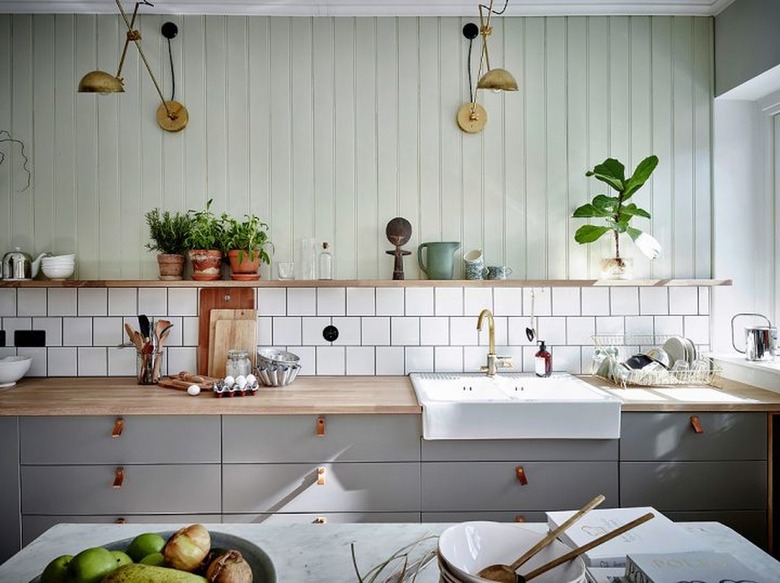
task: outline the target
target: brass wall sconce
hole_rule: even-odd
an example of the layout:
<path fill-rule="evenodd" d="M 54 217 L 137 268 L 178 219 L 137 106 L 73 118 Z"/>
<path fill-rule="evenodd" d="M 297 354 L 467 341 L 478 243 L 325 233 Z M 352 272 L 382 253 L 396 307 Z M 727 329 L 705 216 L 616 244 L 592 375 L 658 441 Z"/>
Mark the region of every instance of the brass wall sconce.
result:
<path fill-rule="evenodd" d="M 140 44 L 141 36 L 139 31 L 134 28 L 139 6 L 141 4 L 153 6 L 149 1 L 145 0 L 136 1 L 131 20 L 129 19 L 120 1 L 115 1 L 127 29 L 125 41 L 116 75 L 99 70 L 92 71 L 83 76 L 78 86 L 78 92 L 83 93 L 96 93 L 103 94 L 124 92 L 124 86 L 121 74 L 129 44 L 134 43 L 159 96 L 161 101 L 156 113 L 156 119 L 161 128 L 170 132 L 179 132 L 188 124 L 188 112 L 184 105 L 173 99 L 173 94 L 170 100 L 165 99 Z M 174 23 L 166 23 L 162 28 L 163 35 L 168 39 L 170 48 L 170 39 L 176 36 L 178 31 Z M 173 67 L 171 58 L 171 67 L 173 73 Z"/>
<path fill-rule="evenodd" d="M 490 89 L 496 91 L 518 91 L 518 84 L 514 77 L 506 70 L 502 68 L 491 68 L 487 42 L 487 36 L 492 34 L 491 18 L 493 14 L 502 15 L 509 4 L 507 0 L 501 10 L 495 10 L 493 6 L 494 0 L 490 0 L 488 5 L 479 4 L 480 27 L 468 22 L 463 28 L 463 36 L 469 40 L 469 46 L 467 66 L 469 83 L 470 102 L 461 106 L 456 117 L 457 122 L 462 131 L 469 133 L 480 133 L 487 123 L 487 112 L 477 101 L 477 90 L 482 89 Z M 471 55 L 473 41 L 479 34 L 482 38 L 476 89 L 473 86 L 471 71 Z"/>

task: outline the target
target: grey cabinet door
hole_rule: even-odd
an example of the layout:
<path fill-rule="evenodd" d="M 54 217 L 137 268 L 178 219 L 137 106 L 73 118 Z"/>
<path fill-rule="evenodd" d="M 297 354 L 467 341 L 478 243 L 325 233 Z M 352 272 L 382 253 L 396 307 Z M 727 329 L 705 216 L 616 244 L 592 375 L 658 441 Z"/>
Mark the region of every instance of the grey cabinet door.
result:
<path fill-rule="evenodd" d="M 521 459 L 528 461 L 578 461 L 587 460 L 616 461 L 618 457 L 618 440 L 523 439 L 525 440 L 422 440 L 422 461 L 495 461 Z"/>
<path fill-rule="evenodd" d="M 629 412 L 622 415 L 620 450 L 620 459 L 628 461 L 655 460 L 767 460 L 767 413 L 708 413 L 704 412 L 688 413 L 649 413 Z M 696 433 L 691 421 L 693 414 L 699 418 L 703 433 Z"/>
<path fill-rule="evenodd" d="M 340 463 L 315 465 L 307 464 L 224 464 L 223 469 L 223 508 L 225 513 L 298 512 L 308 513 L 331 512 L 396 512 L 419 511 L 420 481 L 420 465 L 416 463 Z M 318 468 L 324 468 L 324 473 L 318 475 Z M 318 478 L 322 480 L 322 485 L 317 484 Z"/>
<path fill-rule="evenodd" d="M 110 465 L 56 466 L 22 466 L 21 471 L 22 501 L 22 514 L 76 515 L 123 514 L 219 513 L 221 509 L 220 486 L 221 473 L 219 464 L 201 464 L 197 465 L 146 465 L 124 466 L 125 474 L 122 486 L 114 489 L 115 467 Z"/>
<path fill-rule="evenodd" d="M 768 499 L 767 484 L 767 463 L 758 461 L 716 461 L 712 462 L 621 462 L 620 467 L 620 497 L 621 506 L 652 506 L 661 511 L 728 510 L 763 510 L 767 508 Z"/>
<path fill-rule="evenodd" d="M 416 523 L 420 522 L 419 512 L 363 512 L 335 512 L 313 513 L 277 513 L 271 514 L 267 513 L 253 514 L 224 514 L 222 518 L 224 523 L 259 524 L 310 524 L 347 523 L 351 524 L 360 523 Z"/>
<path fill-rule="evenodd" d="M 224 416 L 222 430 L 224 463 L 282 462 L 299 462 L 420 461 L 421 419 L 420 415 L 323 415 L 322 436 L 317 435 L 320 417 L 316 415 Z"/>
<path fill-rule="evenodd" d="M 422 512 L 501 511 L 519 512 L 573 509 L 579 508 L 599 493 L 607 498 L 602 507 L 613 507 L 618 505 L 618 462 L 515 462 L 425 462 L 422 468 Z M 518 465 L 522 467 L 527 482 L 524 486 L 518 478 L 516 469 Z"/>
<path fill-rule="evenodd" d="M 21 464 L 89 464 L 220 463 L 220 420 L 218 416 L 122 416 L 121 434 L 112 438 L 118 417 L 104 416 L 72 416 L 68 417 L 28 417 L 20 419 L 21 447 Z"/>
<path fill-rule="evenodd" d="M 21 533 L 19 509 L 20 492 L 19 477 L 19 452 L 18 417 L 0 417 L 0 462 L 0 526 L 0 564 L 21 549 Z"/>

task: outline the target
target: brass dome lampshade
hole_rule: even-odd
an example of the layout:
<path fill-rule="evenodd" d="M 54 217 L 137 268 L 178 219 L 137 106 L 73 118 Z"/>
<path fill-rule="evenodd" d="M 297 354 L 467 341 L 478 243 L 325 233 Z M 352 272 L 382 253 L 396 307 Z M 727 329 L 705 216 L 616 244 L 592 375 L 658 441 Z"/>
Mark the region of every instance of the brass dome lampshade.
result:
<path fill-rule="evenodd" d="M 468 133 L 480 133 L 487 123 L 487 113 L 483 107 L 477 103 L 477 89 L 489 89 L 495 91 L 518 91 L 518 83 L 510 72 L 502 68 L 491 68 L 490 64 L 487 37 L 492 34 L 491 18 L 493 14 L 503 15 L 508 5 L 508 0 L 505 0 L 504 8 L 496 11 L 493 7 L 494 0 L 490 0 L 488 5 L 479 4 L 480 24 L 479 29 L 476 25 L 469 23 L 463 27 L 463 34 L 472 43 L 478 34 L 482 36 L 480 61 L 478 71 L 478 81 L 474 90 L 471 80 L 471 43 L 469 47 L 468 72 L 469 82 L 470 102 L 461 106 L 456 117 L 457 122 L 461 130 Z"/>
<path fill-rule="evenodd" d="M 89 72 L 79 81 L 78 92 L 104 94 L 125 92 L 121 73 L 130 42 L 134 43 L 159 96 L 162 104 L 157 108 L 156 119 L 161 128 L 170 132 L 179 132 L 188 124 L 188 113 L 184 105 L 174 99 L 166 100 L 153 73 L 140 44 L 141 36 L 139 31 L 134 28 L 139 6 L 141 4 L 154 6 L 146 0 L 136 1 L 131 20 L 127 15 L 120 0 L 115 1 L 127 29 L 123 50 L 116 75 L 99 70 Z M 169 40 L 176 35 L 176 27 L 171 23 L 166 23 L 173 27 L 167 35 L 164 27 L 163 33 Z"/>

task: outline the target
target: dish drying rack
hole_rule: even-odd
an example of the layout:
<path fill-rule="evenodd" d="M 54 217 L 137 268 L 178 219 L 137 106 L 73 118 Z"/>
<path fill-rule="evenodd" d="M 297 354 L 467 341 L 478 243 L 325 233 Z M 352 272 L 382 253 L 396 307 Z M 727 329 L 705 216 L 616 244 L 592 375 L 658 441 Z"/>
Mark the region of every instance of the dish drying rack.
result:
<path fill-rule="evenodd" d="M 622 364 L 627 359 L 636 354 L 645 354 L 653 348 L 662 348 L 669 339 L 683 337 L 674 335 L 593 335 L 594 347 L 594 365 L 593 374 L 623 388 L 631 386 L 638 387 L 701 386 L 713 384 L 713 380 L 724 371 L 711 358 L 699 356 L 694 344 L 694 354 L 689 356 L 687 362 L 689 367 L 695 363 L 699 363 L 696 367 L 682 370 L 665 369 L 648 371 L 644 369 L 632 369 Z M 603 358 L 611 356 L 621 368 L 614 374 L 604 375 L 597 372 L 598 367 L 597 360 L 599 356 Z"/>

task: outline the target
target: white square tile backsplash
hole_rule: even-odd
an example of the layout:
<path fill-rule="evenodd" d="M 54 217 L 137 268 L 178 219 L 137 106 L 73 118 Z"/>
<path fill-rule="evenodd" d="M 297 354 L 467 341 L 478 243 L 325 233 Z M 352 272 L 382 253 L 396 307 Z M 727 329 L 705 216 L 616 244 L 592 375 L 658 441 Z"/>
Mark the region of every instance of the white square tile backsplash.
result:
<path fill-rule="evenodd" d="M 411 287 L 257 288 L 258 345 L 289 349 L 301 356 L 302 374 L 368 375 L 405 374 L 411 371 L 475 371 L 485 363 L 488 338 L 487 323 L 480 334 L 476 329 L 477 318 L 482 308 L 494 309 L 497 352 L 515 356 L 515 370 L 532 371 L 536 345 L 527 340 L 525 330 L 529 323 L 531 288 L 499 287 Z M 135 351 L 116 347 L 125 340 L 123 322 L 137 328 L 137 313 L 169 318 L 174 325 L 167 343 L 164 371 L 195 370 L 199 325 L 196 288 L 40 288 L 22 289 L 0 289 L 0 325 L 6 333 L 9 354 L 31 350 L 36 356 L 35 374 L 100 376 L 107 375 L 126 376 L 135 374 Z M 534 288 L 537 337 L 545 340 L 552 350 L 554 369 L 576 373 L 589 372 L 593 334 L 660 335 L 684 334 L 703 347 L 709 345 L 709 288 L 641 287 L 626 285 L 610 287 L 576 287 Z M 46 348 L 13 348 L 14 331 L 34 329 L 46 331 Z M 339 329 L 339 338 L 331 344 L 322 337 L 323 328 L 331 323 Z"/>

